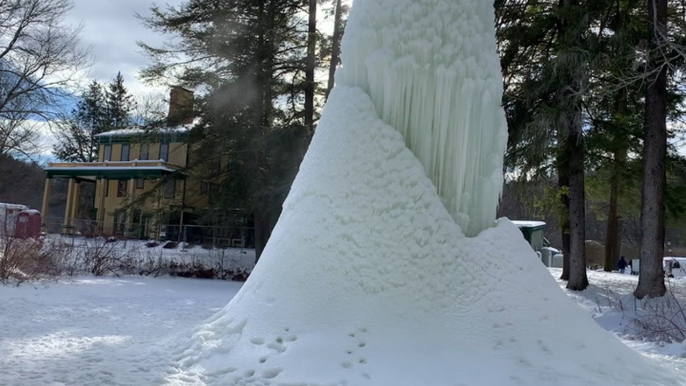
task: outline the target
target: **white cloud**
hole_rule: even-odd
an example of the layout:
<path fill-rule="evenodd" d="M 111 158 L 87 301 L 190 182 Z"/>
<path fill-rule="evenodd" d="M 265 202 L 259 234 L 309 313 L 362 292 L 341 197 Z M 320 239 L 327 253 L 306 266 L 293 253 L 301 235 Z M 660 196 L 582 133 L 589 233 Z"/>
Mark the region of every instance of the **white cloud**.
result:
<path fill-rule="evenodd" d="M 150 63 L 135 42 L 140 41 L 153 45 L 160 45 L 167 38 L 144 27 L 141 21 L 135 17 L 136 13 L 146 16 L 150 14 L 150 9 L 154 4 L 153 0 L 74 0 L 74 7 L 67 17 L 66 23 L 72 25 L 82 25 L 81 39 L 84 44 L 91 47 L 93 56 L 93 65 L 88 74 L 87 82 L 93 79 L 104 83 L 109 82 L 120 70 L 125 79 L 125 84 L 132 94 L 137 95 L 149 92 L 158 92 L 162 90 L 158 87 L 152 87 L 143 83 L 138 79 L 139 71 Z M 166 4 L 178 6 L 183 0 L 167 0 Z"/>
<path fill-rule="evenodd" d="M 92 66 L 78 73 L 78 86 L 83 87 L 94 80 L 104 84 L 109 83 L 120 70 L 125 79 L 125 86 L 136 99 L 144 99 L 151 96 L 167 95 L 168 90 L 162 87 L 144 84 L 139 78 L 139 71 L 150 63 L 136 42 L 142 41 L 153 46 L 161 46 L 168 37 L 147 29 L 135 15 L 150 16 L 150 8 L 155 5 L 154 0 L 73 0 L 73 7 L 65 17 L 64 24 L 72 27 L 81 26 L 80 40 L 83 45 L 91 49 L 92 57 Z M 56 141 L 51 129 L 55 122 L 49 122 L 37 120 L 31 120 L 25 123 L 31 125 L 37 134 L 35 146 L 30 157 L 40 161 L 53 161 L 52 148 Z M 165 8 L 169 5 L 178 6 L 184 0 L 168 0 L 161 7 Z M 74 106 L 68 102 L 57 111 L 65 113 Z M 70 90 L 78 94 L 79 90 Z"/>

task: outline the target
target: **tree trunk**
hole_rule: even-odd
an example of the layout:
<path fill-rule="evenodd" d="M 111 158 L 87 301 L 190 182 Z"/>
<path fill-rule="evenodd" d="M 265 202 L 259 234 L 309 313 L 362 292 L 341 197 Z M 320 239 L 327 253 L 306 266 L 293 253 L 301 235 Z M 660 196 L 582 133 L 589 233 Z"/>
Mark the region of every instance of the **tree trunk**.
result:
<path fill-rule="evenodd" d="M 575 290 L 583 290 L 589 284 L 586 277 L 585 256 L 585 205 L 584 182 L 584 155 L 582 137 L 582 123 L 580 109 L 580 98 L 582 77 L 581 68 L 577 65 L 573 67 L 565 63 L 560 63 L 561 80 L 567 85 L 558 97 L 563 121 L 558 129 L 558 140 L 562 149 L 558 155 L 558 176 L 562 194 L 563 214 L 562 228 L 563 234 L 563 265 L 562 280 L 568 280 L 567 288 Z M 560 35 L 559 52 L 567 54 L 579 47 L 581 43 L 579 20 L 573 8 L 577 6 L 578 0 L 559 0 L 559 5 L 562 9 L 558 30 Z M 568 186 L 568 191 L 564 192 L 564 186 Z"/>
<path fill-rule="evenodd" d="M 666 291 L 664 281 L 663 258 L 664 253 L 665 219 L 664 196 L 666 180 L 666 171 L 665 166 L 667 142 L 666 122 L 667 70 L 660 52 L 664 50 L 663 43 L 666 36 L 667 0 L 648 0 L 648 14 L 652 32 L 651 53 L 648 65 L 649 71 L 656 72 L 647 81 L 644 135 L 643 162 L 643 181 L 641 215 L 641 240 L 639 252 L 640 265 L 638 286 L 634 294 L 639 299 L 646 297 L 659 297 L 664 295 Z"/>
<path fill-rule="evenodd" d="M 342 0 L 336 0 L 334 23 L 334 29 L 332 39 L 331 57 L 330 62 L 327 88 L 326 93 L 326 98 L 328 98 L 330 92 L 334 86 L 335 78 L 335 71 L 339 61 L 340 51 L 340 44 L 342 36 Z"/>
<path fill-rule="evenodd" d="M 560 194 L 561 206 L 560 221 L 563 259 L 563 268 L 560 280 L 569 280 L 570 260 L 570 218 L 569 183 L 569 156 L 565 147 L 558 156 L 557 162 L 558 184 Z"/>
<path fill-rule="evenodd" d="M 605 246 L 605 250 L 604 271 L 609 272 L 613 271 L 617 267 L 618 259 L 618 250 L 616 249 L 618 237 L 619 237 L 618 230 L 617 203 L 616 193 L 611 192 L 610 205 L 607 223 Z M 615 186 L 611 186 L 611 191 L 615 190 Z"/>
<path fill-rule="evenodd" d="M 617 212 L 617 205 L 619 186 L 619 174 L 626 158 L 626 150 L 620 150 L 615 152 L 611 178 L 610 179 L 610 205 L 609 209 L 607 227 L 605 245 L 605 253 L 604 270 L 609 273 L 616 268 L 619 260 L 620 250 L 620 245 L 619 220 Z"/>
<path fill-rule="evenodd" d="M 272 81 L 274 70 L 272 54 L 274 50 L 272 44 L 274 40 L 269 26 L 276 14 L 275 4 L 271 2 L 260 2 L 258 9 L 260 17 L 260 26 L 258 40 L 258 51 L 257 55 L 258 61 L 261 65 L 257 73 L 255 87 L 259 92 L 260 97 L 255 110 L 255 129 L 260 131 L 259 138 L 267 137 L 267 132 L 271 129 L 273 104 L 272 91 Z M 269 211 L 264 209 L 270 206 L 269 200 L 263 196 L 254 209 L 254 230 L 256 261 L 259 259 L 269 239 L 272 230 Z M 256 186 L 263 188 L 269 166 L 264 149 L 258 148 L 254 153 L 255 172 L 253 177 L 257 181 Z"/>
<path fill-rule="evenodd" d="M 567 285 L 568 289 L 579 291 L 586 289 L 588 282 L 586 271 L 585 246 L 585 195 L 584 172 L 584 150 L 580 114 L 576 113 L 574 118 L 569 118 L 573 121 L 569 128 L 568 139 L 566 145 L 570 148 L 569 152 L 570 156 L 569 167 L 570 172 L 569 181 L 569 214 L 570 238 L 569 279 Z"/>
<path fill-rule="evenodd" d="M 254 230 L 256 262 L 258 261 L 260 257 L 266 246 L 272 231 L 272 225 L 267 211 L 257 210 L 254 215 Z"/>
<path fill-rule="evenodd" d="M 314 123 L 314 95 L 315 83 L 314 79 L 316 47 L 316 20 L 317 0 L 309 0 L 308 41 L 306 71 L 305 103 L 304 110 L 305 117 L 304 119 L 306 130 L 310 137 L 314 131 L 313 121 Z"/>
<path fill-rule="evenodd" d="M 622 256 L 621 249 L 623 233 L 622 226 L 623 228 L 622 221 L 622 216 L 618 215 L 616 220 L 617 228 L 616 230 L 617 236 L 615 240 L 615 251 L 617 251 L 617 256 Z"/>

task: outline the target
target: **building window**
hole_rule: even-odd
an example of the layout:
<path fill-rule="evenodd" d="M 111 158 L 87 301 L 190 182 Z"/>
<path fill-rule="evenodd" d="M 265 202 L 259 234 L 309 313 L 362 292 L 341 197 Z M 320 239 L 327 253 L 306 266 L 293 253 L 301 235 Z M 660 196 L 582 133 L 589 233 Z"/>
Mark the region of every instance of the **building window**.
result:
<path fill-rule="evenodd" d="M 168 161 L 169 151 L 169 144 L 160 144 L 160 159 L 166 162 Z"/>
<path fill-rule="evenodd" d="M 143 189 L 144 187 L 144 179 L 137 179 L 136 182 L 136 188 L 139 189 Z"/>
<path fill-rule="evenodd" d="M 206 182 L 201 182 L 200 187 L 200 193 L 203 194 L 209 193 L 208 192 L 208 183 Z"/>
<path fill-rule="evenodd" d="M 126 196 L 127 186 L 127 180 L 120 180 L 118 181 L 117 190 L 117 197 L 122 197 Z"/>
<path fill-rule="evenodd" d="M 114 215 L 114 230 L 117 234 L 121 234 L 125 231 L 126 217 L 126 211 L 124 210 L 117 210 Z"/>
<path fill-rule="evenodd" d="M 149 158 L 149 144 L 141 144 L 140 147 L 140 151 L 139 160 L 148 160 Z"/>
<path fill-rule="evenodd" d="M 106 198 L 109 194 L 109 189 L 110 185 L 109 184 L 109 180 L 105 180 L 104 188 L 105 192 L 105 194 Z"/>
<path fill-rule="evenodd" d="M 176 180 L 170 180 L 165 183 L 164 192 L 164 197 L 168 199 L 173 198 L 175 197 L 176 189 Z"/>
<path fill-rule="evenodd" d="M 129 161 L 130 151 L 130 144 L 122 144 L 121 151 L 121 156 L 120 160 L 123 161 Z"/>
<path fill-rule="evenodd" d="M 112 145 L 105 145 L 104 152 L 104 156 L 103 161 L 111 161 L 111 157 Z"/>

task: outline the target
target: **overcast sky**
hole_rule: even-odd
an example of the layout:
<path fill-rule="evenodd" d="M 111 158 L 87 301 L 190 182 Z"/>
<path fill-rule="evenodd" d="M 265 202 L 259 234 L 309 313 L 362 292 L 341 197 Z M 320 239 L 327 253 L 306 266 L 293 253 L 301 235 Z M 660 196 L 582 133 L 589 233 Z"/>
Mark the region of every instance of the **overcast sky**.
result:
<path fill-rule="evenodd" d="M 135 14 L 150 15 L 150 7 L 156 4 L 164 8 L 168 5 L 178 6 L 183 0 L 165 0 L 159 1 L 143 0 L 74 0 L 74 7 L 67 16 L 66 23 L 73 25 L 82 25 L 81 41 L 85 45 L 91 47 L 93 59 L 93 64 L 88 75 L 92 79 L 102 82 L 109 82 L 120 70 L 125 78 L 125 84 L 132 94 L 137 95 L 151 91 L 167 91 L 162 89 L 152 90 L 150 86 L 144 85 L 138 78 L 139 70 L 148 64 L 148 60 L 137 45 L 138 40 L 154 46 L 159 45 L 164 41 L 165 37 L 145 28 Z"/>
<path fill-rule="evenodd" d="M 165 9 L 167 5 L 178 6 L 184 0 L 72 0 L 75 6 L 66 16 L 64 24 L 73 26 L 82 25 L 82 30 L 80 36 L 82 44 L 91 49 L 92 65 L 84 74 L 82 86 L 93 80 L 103 83 L 109 83 L 120 70 L 125 78 L 125 85 L 131 94 L 138 97 L 146 94 L 167 95 L 168 90 L 161 87 L 152 87 L 141 82 L 138 78 L 139 71 L 149 63 L 147 58 L 135 42 L 142 41 L 153 46 L 160 45 L 168 38 L 145 28 L 140 20 L 133 16 L 137 13 L 145 16 L 150 14 L 149 10 L 155 3 Z M 38 121 L 34 122 L 40 133 L 38 153 L 33 155 L 37 161 L 55 161 L 51 153 L 55 140 L 48 123 Z"/>
<path fill-rule="evenodd" d="M 82 83 L 83 87 L 93 79 L 101 83 L 109 83 L 120 70 L 125 78 L 125 86 L 134 97 L 141 97 L 148 93 L 167 96 L 169 89 L 147 85 L 138 78 L 140 70 L 150 63 L 136 42 L 141 41 L 152 46 L 160 46 L 170 38 L 147 29 L 135 15 L 149 16 L 151 7 L 156 4 L 164 9 L 168 6 L 178 6 L 185 0 L 72 0 L 74 5 L 64 21 L 65 25 L 82 26 L 80 37 L 83 45 L 91 48 L 92 58 L 92 65 L 85 75 Z M 45 122 L 37 122 L 41 132 L 41 144 L 40 157 L 49 159 L 54 138 Z M 319 28 L 330 29 L 331 22 L 322 20 Z M 345 4 L 350 0 L 344 0 Z"/>

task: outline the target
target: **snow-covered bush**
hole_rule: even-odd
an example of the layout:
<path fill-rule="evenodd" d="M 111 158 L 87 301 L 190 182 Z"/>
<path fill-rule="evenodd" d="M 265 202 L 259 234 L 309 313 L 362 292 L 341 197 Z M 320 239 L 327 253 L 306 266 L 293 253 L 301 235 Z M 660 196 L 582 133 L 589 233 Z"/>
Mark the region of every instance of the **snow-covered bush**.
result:
<path fill-rule="evenodd" d="M 686 341 L 686 308 L 682 301 L 686 296 L 683 286 L 668 286 L 669 290 L 663 297 L 651 299 L 647 298 L 639 300 L 633 296 L 634 282 L 631 286 L 630 292 L 618 293 L 607 287 L 602 287 L 591 286 L 591 293 L 595 294 L 594 299 L 596 306 L 593 313 L 597 316 L 601 316 L 609 310 L 613 311 L 612 313 L 621 317 L 623 328 L 620 332 L 628 339 L 637 340 L 666 344 Z"/>
<path fill-rule="evenodd" d="M 125 257 L 112 241 L 106 241 L 99 239 L 92 239 L 92 242 L 85 248 L 80 249 L 82 256 L 80 256 L 87 271 L 96 276 L 101 276 L 109 273 L 113 274 L 117 274 L 119 268 L 127 268 L 123 261 Z"/>
<path fill-rule="evenodd" d="M 254 255 L 254 251 L 229 248 L 225 249 L 214 248 L 208 249 L 183 244 L 183 248 L 165 248 L 168 244 L 155 244 L 134 240 L 111 240 L 103 238 L 65 237 L 56 235 L 51 235 L 39 240 L 22 240 L 5 237 L 0 239 L 0 282 L 7 282 L 10 277 L 13 284 L 28 281 L 51 280 L 66 276 L 89 275 L 101 276 L 112 275 L 172 276 L 240 281 L 245 281 L 251 272 Z"/>
<path fill-rule="evenodd" d="M 662 343 L 683 342 L 686 338 L 686 309 L 674 292 L 674 287 L 670 286 L 668 291 L 663 297 L 652 299 L 635 300 L 634 314 L 631 319 L 631 323 L 627 327 L 626 332 L 640 339 Z"/>
<path fill-rule="evenodd" d="M 0 240 L 0 282 L 18 285 L 27 281 L 41 281 L 53 279 L 60 276 L 63 269 L 63 262 L 65 259 L 65 250 L 51 246 L 45 247 L 43 238 L 35 239 L 21 239 L 11 236 L 6 233 Z"/>

